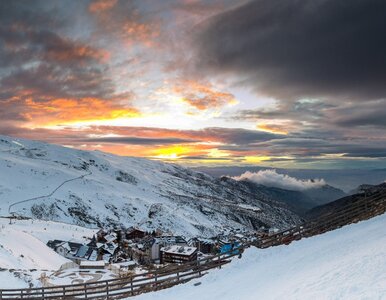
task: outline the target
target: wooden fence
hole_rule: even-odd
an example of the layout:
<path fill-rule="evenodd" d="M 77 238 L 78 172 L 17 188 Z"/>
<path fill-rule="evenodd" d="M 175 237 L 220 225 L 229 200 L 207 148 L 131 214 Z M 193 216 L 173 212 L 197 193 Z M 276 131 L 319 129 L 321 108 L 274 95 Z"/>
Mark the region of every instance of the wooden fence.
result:
<path fill-rule="evenodd" d="M 137 295 L 141 293 L 162 289 L 203 276 L 208 270 L 220 267 L 229 262 L 231 257 L 238 255 L 242 252 L 244 248 L 240 248 L 235 251 L 217 255 L 165 269 L 160 269 L 143 274 L 138 274 L 130 277 L 113 279 L 88 283 L 47 287 L 24 289 L 6 289 L 0 290 L 0 300 L 17 299 L 117 299 Z"/>
<path fill-rule="evenodd" d="M 146 273 L 123 278 L 113 279 L 82 284 L 65 285 L 52 287 L 48 287 L 24 289 L 6 289 L 0 290 L 0 300 L 21 299 L 118 299 L 156 290 L 162 289 L 200 277 L 205 274 L 208 270 L 220 267 L 229 262 L 231 257 L 238 255 L 249 245 L 247 244 L 239 248 L 238 251 L 233 250 L 227 253 L 215 255 L 210 257 L 176 266 L 172 266 Z M 367 219 L 386 212 L 386 191 L 379 191 L 369 196 L 356 199 L 346 207 L 339 208 L 331 212 L 327 212 L 321 215 L 316 219 L 306 222 L 299 226 L 262 238 L 250 244 L 260 248 L 265 248 L 278 245 L 287 244 L 293 241 L 323 233 L 343 226 L 352 223 Z"/>

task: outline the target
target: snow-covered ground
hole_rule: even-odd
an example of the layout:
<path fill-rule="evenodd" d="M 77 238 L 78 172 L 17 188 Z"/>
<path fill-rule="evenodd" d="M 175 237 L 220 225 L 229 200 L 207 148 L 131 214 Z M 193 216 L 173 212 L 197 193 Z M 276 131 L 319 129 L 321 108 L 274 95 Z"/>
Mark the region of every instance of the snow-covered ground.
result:
<path fill-rule="evenodd" d="M 46 246 L 47 240 L 56 239 L 69 240 L 83 243 L 94 234 L 96 230 L 84 228 L 78 226 L 47 221 L 31 220 L 13 220 L 12 224 L 9 224 L 9 219 L 4 218 L 0 218 L 0 288 L 4 288 L 27 287 L 29 281 L 35 285 L 39 285 L 38 279 L 43 272 L 48 276 L 55 271 L 59 269 L 61 265 L 69 261 Z"/>
<path fill-rule="evenodd" d="M 9 218 L 0 218 L 0 233 L 5 235 L 8 230 L 16 230 L 22 232 L 27 233 L 41 241 L 45 244 L 50 240 L 57 239 L 76 241 L 81 243 L 85 242 L 96 233 L 99 229 L 92 229 L 74 225 L 57 222 L 40 220 L 12 220 L 12 224 L 9 224 Z M 2 238 L 0 242 L 3 242 Z"/>
<path fill-rule="evenodd" d="M 178 299 L 191 300 L 196 299 L 207 300 L 220 299 L 224 300 L 287 299 L 350 299 L 386 299 L 386 214 L 367 221 L 347 226 L 332 232 L 295 242 L 287 246 L 281 246 L 260 250 L 253 248 L 247 250 L 243 255 L 242 259 L 236 259 L 221 269 L 210 271 L 208 275 L 185 284 L 161 291 L 140 295 L 134 299 L 140 300 L 155 299 Z"/>
<path fill-rule="evenodd" d="M 47 276 L 45 283 L 50 286 L 61 285 L 66 285 L 84 283 L 91 282 L 100 281 L 118 278 L 118 275 L 106 269 L 102 270 L 97 270 L 89 269 L 91 270 L 69 269 L 64 270 L 60 270 L 53 273 Z"/>

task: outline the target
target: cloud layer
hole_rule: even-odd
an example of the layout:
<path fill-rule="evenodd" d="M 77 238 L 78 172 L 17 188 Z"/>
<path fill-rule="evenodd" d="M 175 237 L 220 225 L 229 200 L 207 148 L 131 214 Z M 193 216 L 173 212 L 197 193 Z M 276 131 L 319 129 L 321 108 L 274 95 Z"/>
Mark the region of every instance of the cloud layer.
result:
<path fill-rule="evenodd" d="M 366 99 L 377 99 L 385 96 L 386 62 L 383 55 L 386 51 L 386 42 L 384 38 L 386 25 L 386 3 L 381 0 L 362 1 L 358 0 L 346 2 L 331 0 L 302 1 L 298 0 L 280 1 L 254 0 L 210 19 L 198 35 L 197 42 L 199 55 L 198 68 L 206 71 L 223 72 L 233 72 L 241 75 L 259 91 L 278 98 L 327 97 L 355 99 L 359 101 Z"/>
<path fill-rule="evenodd" d="M 262 185 L 290 190 L 298 191 L 302 191 L 314 188 L 319 188 L 327 184 L 323 179 L 315 179 L 301 180 L 284 174 L 280 174 L 273 170 L 268 169 L 255 172 L 250 172 L 248 171 L 239 176 L 233 178 L 237 180 L 248 180 Z"/>
<path fill-rule="evenodd" d="M 386 4 L 379 0 L 341 2 L 330 0 L 302 1 L 298 0 L 278 1 L 262 0 L 246 1 L 216 0 L 184 1 L 96 0 L 74 1 L 16 0 L 0 1 L 0 133 L 41 140 L 84 149 L 97 149 L 123 155 L 143 156 L 197 164 L 261 164 L 267 167 L 313 167 L 323 164 L 333 168 L 338 164 L 352 167 L 360 163 L 365 166 L 386 167 L 386 93 L 385 26 Z"/>

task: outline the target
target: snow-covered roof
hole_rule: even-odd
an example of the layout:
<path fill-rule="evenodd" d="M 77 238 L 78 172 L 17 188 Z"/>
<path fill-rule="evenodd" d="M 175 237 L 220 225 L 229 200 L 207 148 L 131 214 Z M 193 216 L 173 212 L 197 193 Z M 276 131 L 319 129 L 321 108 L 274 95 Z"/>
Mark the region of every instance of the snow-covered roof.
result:
<path fill-rule="evenodd" d="M 97 266 L 102 267 L 102 266 L 104 267 L 105 266 L 105 262 L 103 260 L 97 261 L 90 261 L 84 260 L 86 261 L 80 261 L 80 266 L 88 267 Z"/>
<path fill-rule="evenodd" d="M 111 243 L 107 243 L 105 244 L 104 244 L 102 248 L 106 251 L 110 253 L 110 254 L 114 254 L 115 250 L 119 247 L 115 244 Z"/>
<path fill-rule="evenodd" d="M 108 235 L 104 236 L 104 238 L 107 242 L 111 242 L 117 239 L 117 237 L 115 233 L 111 233 Z"/>
<path fill-rule="evenodd" d="M 237 240 L 235 240 L 231 238 L 226 237 L 226 238 L 219 239 L 218 243 L 221 245 L 230 244 L 237 244 L 241 243 Z"/>
<path fill-rule="evenodd" d="M 105 255 L 104 253 L 102 257 L 103 261 L 108 262 L 109 262 L 111 258 L 111 254 L 110 253 L 106 253 Z"/>
<path fill-rule="evenodd" d="M 47 246 L 54 249 L 61 245 L 65 243 L 65 241 L 59 240 L 50 240 L 47 242 Z"/>
<path fill-rule="evenodd" d="M 83 245 L 79 243 L 68 241 L 70 242 L 68 242 L 62 245 L 64 246 L 64 247 L 68 249 L 69 246 L 70 249 L 69 250 L 73 253 L 75 254 Z"/>
<path fill-rule="evenodd" d="M 76 251 L 75 252 L 74 248 L 71 248 L 68 242 L 64 242 L 64 243 L 60 245 L 62 247 L 68 250 L 69 251 L 71 251 L 75 253 Z"/>
<path fill-rule="evenodd" d="M 189 242 L 189 243 L 198 242 L 204 243 L 207 244 L 213 244 L 215 243 L 213 239 L 198 237 L 194 237 L 196 238 L 192 238 Z"/>
<path fill-rule="evenodd" d="M 181 236 L 161 236 L 163 237 L 159 237 L 155 238 L 155 241 L 158 243 L 177 244 L 180 243 L 187 243 L 185 239 Z"/>
<path fill-rule="evenodd" d="M 76 256 L 84 258 L 82 257 L 85 257 L 87 252 L 88 252 L 89 248 L 88 246 L 82 245 L 79 249 L 77 253 L 76 252 Z"/>
<path fill-rule="evenodd" d="M 132 227 L 130 227 L 126 229 L 126 233 L 131 233 L 136 231 L 144 233 L 145 233 L 147 232 L 138 228 Z"/>
<path fill-rule="evenodd" d="M 98 252 L 95 250 L 93 250 L 88 258 L 89 261 L 96 261 L 98 258 Z"/>
<path fill-rule="evenodd" d="M 135 261 L 131 260 L 132 261 L 128 261 L 116 263 L 112 264 L 115 266 L 121 267 L 125 267 L 132 266 L 138 264 Z"/>
<path fill-rule="evenodd" d="M 174 246 L 169 246 L 161 248 L 160 251 L 171 254 L 186 255 L 188 256 L 192 254 L 197 251 L 197 248 L 195 247 L 189 247 L 185 246 L 173 245 Z"/>

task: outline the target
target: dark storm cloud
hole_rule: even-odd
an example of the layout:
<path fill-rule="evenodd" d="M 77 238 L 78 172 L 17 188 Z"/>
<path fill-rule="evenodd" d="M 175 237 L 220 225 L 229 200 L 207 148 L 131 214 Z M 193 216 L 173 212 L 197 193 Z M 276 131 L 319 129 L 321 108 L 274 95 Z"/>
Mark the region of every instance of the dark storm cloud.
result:
<path fill-rule="evenodd" d="M 4 90 L 16 96 L 18 91 L 27 91 L 28 96 L 34 95 L 38 100 L 42 100 L 53 97 L 57 98 L 74 97 L 107 97 L 112 94 L 114 90 L 111 81 L 103 75 L 103 70 L 95 67 L 82 67 L 78 66 L 68 67 L 59 67 L 54 64 L 41 63 L 34 67 L 27 69 L 16 70 L 7 76 L 4 76 L 0 81 L 0 85 Z"/>
<path fill-rule="evenodd" d="M 318 100 L 298 100 L 293 102 L 291 101 L 285 102 L 281 102 L 277 108 L 273 109 L 267 109 L 263 108 L 257 109 L 241 110 L 233 114 L 230 118 L 236 120 L 244 120 L 257 121 L 263 119 L 283 119 L 287 120 L 290 119 L 299 121 L 300 120 L 314 120 L 325 117 L 325 111 L 326 111 L 335 107 L 335 105 L 331 104 Z"/>
<path fill-rule="evenodd" d="M 0 50 L 0 58 L 3 68 L 0 72 L 2 89 L 10 85 L 15 90 L 15 82 L 19 81 L 23 84 L 18 88 L 27 87 L 33 88 L 38 80 L 43 81 L 48 80 L 44 89 L 72 88 L 76 82 L 75 90 L 81 89 L 86 90 L 88 86 L 80 85 L 78 81 L 91 82 L 95 84 L 89 88 L 95 88 L 98 83 L 98 79 L 105 81 L 102 72 L 106 66 L 103 62 L 107 55 L 105 51 L 88 45 L 86 41 L 82 42 L 78 39 L 74 39 L 65 34 L 65 28 L 76 22 L 74 16 L 70 14 L 69 8 L 74 9 L 74 2 L 67 7 L 60 2 L 34 1 L 32 6 L 30 1 L 2 1 L 0 5 Z M 76 7 L 79 11 L 83 5 L 79 3 Z M 87 77 L 89 72 L 93 78 Z M 36 87 L 40 89 L 40 83 Z M 49 87 L 51 81 L 53 86 Z"/>
<path fill-rule="evenodd" d="M 359 0 L 347 1 L 325 0 L 306 1 L 296 0 L 281 1 L 256 0 L 214 17 L 206 24 L 196 40 L 198 47 L 198 69 L 217 72 L 235 72 L 243 77 L 247 76 L 247 82 L 259 91 L 281 99 L 308 97 L 336 97 L 356 99 L 370 99 L 386 97 L 386 38 L 386 2 L 381 0 L 363 1 Z"/>
<path fill-rule="evenodd" d="M 284 135 L 270 133 L 261 131 L 243 129 L 239 128 L 218 128 L 214 127 L 212 128 L 207 128 L 202 130 L 196 131 L 198 135 L 211 137 L 215 140 L 223 141 L 224 143 L 242 145 L 251 143 L 256 142 L 266 141 L 278 138 L 282 138 Z"/>
<path fill-rule="evenodd" d="M 128 137 L 103 137 L 101 138 L 95 138 L 85 139 L 81 140 L 81 141 L 89 143 L 89 142 L 94 143 L 110 143 L 123 144 L 144 145 L 163 145 L 170 144 L 189 143 L 193 143 L 198 141 L 188 139 L 170 138 L 150 138 Z"/>
<path fill-rule="evenodd" d="M 270 141 L 274 139 L 284 138 L 284 136 L 251 130 L 211 127 L 198 130 L 181 130 L 167 129 L 152 127 L 106 126 L 91 126 L 81 129 L 70 127 L 63 127 L 60 131 L 38 128 L 39 129 L 27 130 L 26 128 L 8 127 L 9 131 L 0 126 L 0 132 L 11 132 L 18 136 L 23 136 L 35 135 L 35 139 L 44 140 L 48 137 L 50 137 L 57 142 L 64 138 L 68 144 L 99 143 L 126 144 L 140 145 L 163 144 L 208 143 L 222 143 L 242 152 L 243 145 L 250 145 L 252 148 L 256 144 Z M 94 138 L 88 137 L 95 134 L 104 135 L 120 135 L 115 137 L 105 136 Z M 219 149 L 226 146 L 218 146 Z"/>
<path fill-rule="evenodd" d="M 233 144 L 240 145 L 266 141 L 285 137 L 282 135 L 253 130 L 249 130 L 240 128 L 231 128 L 209 127 L 198 130 L 187 130 L 167 129 L 151 127 L 141 127 L 95 126 L 91 128 L 95 132 L 102 132 L 110 134 L 117 134 L 121 136 L 159 137 L 168 138 L 177 138 L 196 141 L 213 142 L 219 142 L 227 144 Z"/>
<path fill-rule="evenodd" d="M 177 144 L 186 143 L 209 142 L 220 142 L 225 144 L 241 146 L 259 142 L 269 141 L 273 139 L 278 139 L 284 137 L 281 135 L 273 134 L 260 131 L 235 128 L 225 128 L 211 127 L 198 130 L 178 130 L 157 128 L 145 127 L 119 127 L 99 126 L 97 127 L 92 127 L 90 132 L 100 132 L 112 134 L 119 134 L 121 137 L 115 137 L 89 138 L 83 140 L 80 142 L 99 142 L 138 144 Z"/>
<path fill-rule="evenodd" d="M 298 159 L 308 157 L 317 157 L 327 155 L 332 155 L 337 154 L 353 158 L 360 157 L 377 158 L 386 157 L 386 151 L 384 147 L 385 141 L 383 140 L 375 141 L 363 139 L 356 139 L 332 138 L 327 139 L 319 138 L 302 138 L 290 137 L 286 139 L 275 140 L 262 143 L 255 145 L 256 149 L 267 149 L 271 153 L 277 155 L 284 152 Z"/>
<path fill-rule="evenodd" d="M 185 160 L 189 160 L 208 161 L 212 161 L 225 162 L 230 161 L 230 160 L 234 162 L 238 161 L 242 160 L 241 159 L 234 156 L 225 158 L 221 158 L 217 157 L 218 158 L 212 157 L 210 157 L 202 155 L 203 156 L 186 156 L 180 159 Z"/>
<path fill-rule="evenodd" d="M 335 121 L 333 122 L 339 126 L 348 127 L 370 127 L 386 128 L 386 100 L 379 100 L 377 101 L 372 101 L 362 104 L 358 104 L 354 106 L 347 106 L 332 110 L 329 114 L 330 119 Z"/>

